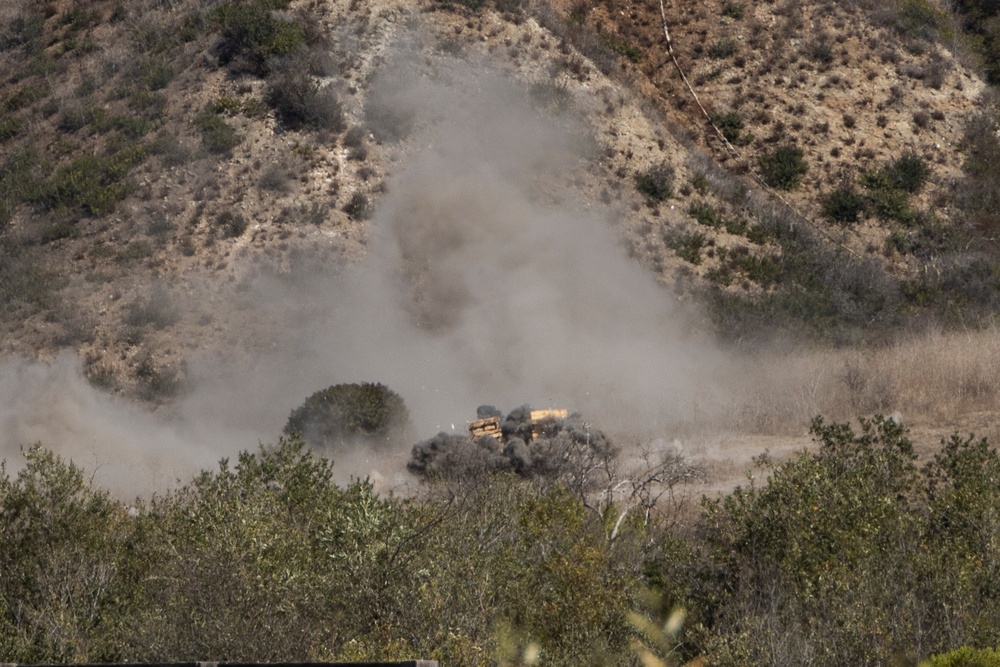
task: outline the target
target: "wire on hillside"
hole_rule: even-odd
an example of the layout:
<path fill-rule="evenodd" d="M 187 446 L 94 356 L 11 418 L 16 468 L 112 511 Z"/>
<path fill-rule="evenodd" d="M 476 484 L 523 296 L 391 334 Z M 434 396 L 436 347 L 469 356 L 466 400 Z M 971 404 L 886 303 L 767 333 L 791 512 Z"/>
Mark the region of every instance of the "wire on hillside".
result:
<path fill-rule="evenodd" d="M 710 115 L 702 104 L 696 92 L 690 83 L 674 52 L 665 10 L 664 0 L 659 0 L 662 23 L 667 45 L 667 52 L 683 82 L 705 118 L 711 126 L 727 151 L 734 159 L 741 160 L 742 156 L 712 119 Z M 825 230 L 803 214 L 784 197 L 778 192 L 766 184 L 758 174 L 751 173 L 755 181 L 765 190 L 777 199 L 802 220 L 811 226 L 828 240 L 836 245 L 860 261 L 861 256 L 834 238 Z"/>

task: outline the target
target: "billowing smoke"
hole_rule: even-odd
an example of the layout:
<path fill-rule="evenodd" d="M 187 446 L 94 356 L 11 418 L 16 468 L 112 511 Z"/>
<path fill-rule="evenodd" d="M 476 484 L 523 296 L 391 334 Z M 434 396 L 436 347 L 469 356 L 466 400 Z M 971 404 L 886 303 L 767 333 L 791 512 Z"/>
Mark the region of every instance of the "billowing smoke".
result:
<path fill-rule="evenodd" d="M 179 479 L 185 481 L 197 468 L 212 466 L 222 453 L 179 424 L 165 424 L 139 407 L 111 397 L 91 387 L 84 378 L 80 360 L 67 353 L 46 365 L 13 358 L 0 364 L 0 454 L 10 470 L 21 468 L 20 448 L 41 444 L 88 470 L 100 485 L 115 490 L 125 497 L 143 495 L 172 486 Z M 244 433 L 246 446 L 254 446 L 253 434 Z"/>
<path fill-rule="evenodd" d="M 556 206 L 553 201 L 571 191 L 561 183 L 587 163 L 576 140 L 581 134 L 535 114 L 515 86 L 496 77 L 459 70 L 448 73 L 449 85 L 431 82 L 403 96 L 422 120 L 414 144 L 426 147 L 410 156 L 405 167 L 393 177 L 376 217 L 372 253 L 358 268 L 332 287 L 317 325 L 302 333 L 304 348 L 312 350 L 310 366 L 343 378 L 371 378 L 384 382 L 404 396 L 418 427 L 427 430 L 471 416 L 478 402 L 570 407 L 602 422 L 619 418 L 661 422 L 689 414 L 694 402 L 710 394 L 700 382 L 714 372 L 718 356 L 709 345 L 688 335 L 689 322 L 651 276 L 625 257 L 609 221 L 569 198 Z"/>
<path fill-rule="evenodd" d="M 314 391 L 338 383 L 380 381 L 404 397 L 418 433 L 463 428 L 481 401 L 578 410 L 609 431 L 638 424 L 649 430 L 714 409 L 712 380 L 721 366 L 720 355 L 652 277 L 624 255 L 606 213 L 593 211 L 565 185 L 594 158 L 577 123 L 537 115 L 520 87 L 498 76 L 458 65 L 433 77 L 409 77 L 409 87 L 379 98 L 386 104 L 405 99 L 410 138 L 375 215 L 369 255 L 357 265 L 331 276 L 262 281 L 256 286 L 262 308 L 296 306 L 273 345 L 242 366 L 191 359 L 193 390 L 176 405 L 171 423 L 159 423 L 82 385 L 77 367 L 63 360 L 46 370 L 21 363 L 5 366 L 0 384 L 7 393 L 0 430 L 5 456 L 18 444 L 35 440 L 101 466 L 184 470 L 276 438 L 291 411 Z M 409 453 L 406 448 L 387 463 L 363 454 L 337 462 L 343 469 L 362 474 L 378 466 L 401 470 Z M 17 386 L 27 376 L 35 377 L 37 399 L 24 401 Z"/>

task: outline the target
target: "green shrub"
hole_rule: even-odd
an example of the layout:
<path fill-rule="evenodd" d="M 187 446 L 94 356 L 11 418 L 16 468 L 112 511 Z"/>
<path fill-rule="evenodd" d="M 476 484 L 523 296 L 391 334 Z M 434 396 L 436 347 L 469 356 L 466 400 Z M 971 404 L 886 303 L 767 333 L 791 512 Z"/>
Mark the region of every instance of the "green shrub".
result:
<path fill-rule="evenodd" d="M 747 233 L 748 227 L 746 220 L 738 215 L 734 217 L 726 218 L 724 222 L 724 227 L 727 233 L 735 235 L 742 235 Z"/>
<path fill-rule="evenodd" d="M 722 11 L 722 15 L 731 18 L 735 20 L 739 20 L 743 18 L 745 11 L 744 6 L 740 3 L 733 0 L 728 0 L 723 3 Z"/>
<path fill-rule="evenodd" d="M 3 142 L 15 137 L 22 131 L 22 123 L 19 118 L 7 117 L 0 120 L 0 142 Z"/>
<path fill-rule="evenodd" d="M 128 561 L 136 528 L 125 507 L 106 492 L 95 489 L 81 468 L 36 445 L 23 451 L 24 466 L 12 480 L 0 465 L 0 522 L 5 528 L 0 534 L 0 570 L 5 574 L 1 596 L 11 602 L 0 618 L 0 631 L 6 655 L 68 663 L 85 655 L 108 657 L 113 652 L 108 646 L 126 639 L 126 622 L 121 613 L 131 590 L 126 583 L 131 567 Z"/>
<path fill-rule="evenodd" d="M 865 206 L 865 199 L 850 186 L 844 186 L 834 190 L 826 195 L 822 201 L 822 210 L 825 217 L 832 221 L 840 223 L 852 223 L 857 221 Z"/>
<path fill-rule="evenodd" d="M 706 245 L 707 237 L 703 233 L 695 231 L 696 232 L 681 232 L 670 235 L 666 240 L 667 246 L 674 250 L 679 257 L 693 264 L 701 264 L 701 250 Z"/>
<path fill-rule="evenodd" d="M 886 170 L 893 187 L 897 188 L 909 193 L 917 193 L 929 175 L 930 170 L 925 160 L 912 152 L 908 152 L 893 162 Z"/>
<path fill-rule="evenodd" d="M 671 164 L 665 161 L 650 167 L 636 177 L 636 186 L 638 191 L 658 203 L 672 196 L 675 176 L 675 171 Z"/>
<path fill-rule="evenodd" d="M 57 241 L 66 238 L 77 238 L 80 234 L 79 230 L 72 221 L 63 220 L 46 224 L 42 228 L 38 234 L 38 242 L 43 245 Z"/>
<path fill-rule="evenodd" d="M 220 213 L 216 219 L 216 223 L 222 231 L 224 238 L 236 238 L 242 235 L 247 228 L 248 223 L 245 217 L 240 213 L 227 210 Z"/>
<path fill-rule="evenodd" d="M 234 116 L 242 114 L 250 118 L 261 118 L 265 116 L 267 111 L 264 102 L 257 98 L 252 96 L 244 97 L 237 97 L 226 95 L 222 95 L 212 103 L 210 110 L 214 113 L 225 116 Z"/>
<path fill-rule="evenodd" d="M 715 42 L 708 47 L 707 54 L 711 59 L 725 59 L 735 54 L 737 50 L 737 46 L 735 41 L 727 38 Z"/>
<path fill-rule="evenodd" d="M 203 145 L 212 153 L 224 155 L 228 154 L 243 141 L 243 137 L 223 118 L 217 114 L 210 112 L 204 112 L 196 118 L 196 125 L 201 130 Z"/>
<path fill-rule="evenodd" d="M 733 255 L 727 262 L 728 266 L 743 273 L 747 278 L 764 288 L 768 288 L 782 281 L 784 271 L 779 259 L 771 254 L 757 255 L 753 254 Z"/>
<path fill-rule="evenodd" d="M 893 190 L 911 194 L 919 191 L 931 171 L 925 160 L 913 153 L 907 153 L 881 169 L 865 173 L 862 177 L 862 184 L 867 188 L 877 192 L 885 192 Z"/>
<path fill-rule="evenodd" d="M 265 76 L 270 73 L 272 59 L 290 54 L 306 44 L 305 33 L 302 26 L 295 22 L 275 18 L 274 10 L 287 8 L 289 0 L 247 0 L 227 4 L 216 10 L 214 17 L 221 34 L 221 40 L 215 51 L 220 63 L 236 71 L 248 71 L 259 76 Z"/>
<path fill-rule="evenodd" d="M 120 264 L 128 266 L 135 264 L 142 260 L 149 258 L 153 255 L 153 248 L 150 242 L 144 239 L 138 239 L 130 242 L 115 253 L 115 260 Z"/>
<path fill-rule="evenodd" d="M 21 16 L 16 16 L 6 25 L 0 26 L 0 51 L 5 51 L 26 44 L 40 38 L 44 33 L 44 27 L 45 17 L 37 6 L 34 11 Z"/>
<path fill-rule="evenodd" d="M 109 156 L 80 156 L 61 168 L 43 184 L 35 200 L 48 210 L 80 209 L 95 216 L 103 216 L 113 211 L 118 203 L 132 191 L 133 185 L 127 178 L 129 171 L 146 159 L 147 149 L 141 145 L 124 148 Z"/>
<path fill-rule="evenodd" d="M 187 163 L 191 158 L 191 152 L 172 134 L 162 132 L 156 136 L 150 146 L 151 152 L 159 157 L 164 166 L 178 166 Z"/>
<path fill-rule="evenodd" d="M 705 273 L 705 278 L 711 282 L 723 286 L 728 286 L 732 284 L 734 278 L 732 270 L 727 266 L 723 265 L 723 266 L 709 268 Z"/>
<path fill-rule="evenodd" d="M 723 113 L 716 112 L 710 113 L 710 119 L 721 131 L 726 140 L 731 143 L 735 143 L 739 140 L 741 132 L 744 126 L 742 119 L 737 112 L 731 110 Z"/>
<path fill-rule="evenodd" d="M 763 245 L 777 240 L 775 232 L 775 226 L 758 222 L 747 227 L 746 232 L 746 238 L 753 243 L 759 245 Z"/>
<path fill-rule="evenodd" d="M 983 60 L 983 66 L 989 82 L 993 84 L 1000 83 L 1000 26 L 995 19 L 1000 15 L 1000 6 L 991 0 L 961 0 L 952 5 L 964 29 L 970 33 L 969 41 Z"/>
<path fill-rule="evenodd" d="M 345 124 L 342 106 L 331 87 L 321 88 L 305 70 L 288 66 L 270 77 L 266 102 L 275 112 L 276 119 L 287 129 L 294 130 L 305 128 L 330 131 L 336 133 L 344 130 Z"/>
<path fill-rule="evenodd" d="M 163 89 L 172 81 L 174 74 L 173 69 L 169 63 L 163 59 L 158 57 L 141 59 L 136 65 L 134 75 L 145 89 L 149 91 L 155 91 Z"/>
<path fill-rule="evenodd" d="M 365 220 L 369 218 L 371 214 L 371 203 L 366 195 L 361 192 L 355 192 L 344 206 L 343 211 L 353 220 Z"/>
<path fill-rule="evenodd" d="M 641 61 L 642 55 L 642 50 L 638 47 L 629 43 L 610 33 L 601 32 L 600 37 L 601 43 L 613 52 L 626 58 L 633 63 L 637 63 Z"/>
<path fill-rule="evenodd" d="M 284 430 L 285 434 L 300 433 L 306 442 L 326 448 L 335 449 L 358 442 L 374 446 L 391 446 L 401 444 L 409 433 L 409 415 L 403 399 L 383 384 L 363 383 L 334 385 L 311 395 L 302 405 L 292 411 Z"/>
<path fill-rule="evenodd" d="M 707 175 L 703 172 L 700 171 L 693 174 L 691 184 L 694 189 L 700 194 L 705 195 L 709 189 L 709 181 Z"/>
<path fill-rule="evenodd" d="M 896 187 L 896 180 L 887 168 L 872 172 L 868 172 L 862 176 L 861 182 L 870 191 L 867 206 L 873 214 L 882 219 L 908 223 L 914 218 L 914 213 L 910 207 L 908 193 L 904 190 Z"/>
<path fill-rule="evenodd" d="M 4 107 L 7 111 L 12 112 L 24 108 L 45 97 L 49 92 L 47 87 L 42 85 L 26 85 L 18 90 L 5 100 Z"/>
<path fill-rule="evenodd" d="M 993 649 L 982 649 L 978 650 L 971 647 L 965 646 L 947 653 L 933 656 L 929 659 L 929 667 L 1000 667 L 1000 652 Z"/>
<path fill-rule="evenodd" d="M 60 18 L 60 24 L 64 25 L 68 25 L 74 30 L 81 30 L 99 22 L 101 18 L 100 12 L 93 10 L 86 10 L 78 8 L 74 8 Z"/>
<path fill-rule="evenodd" d="M 114 127 L 122 133 L 126 137 L 130 139 L 140 139 L 146 135 L 150 130 L 150 122 L 145 118 L 141 116 L 116 116 L 111 121 Z"/>
<path fill-rule="evenodd" d="M 710 606 L 703 609 L 722 632 L 731 633 L 728 619 L 738 622 L 737 628 L 761 619 L 754 609 L 773 609 L 769 618 L 780 627 L 761 630 L 748 640 L 760 650 L 761 663 L 803 664 L 806 654 L 814 654 L 817 664 L 828 665 L 887 663 L 890 655 L 912 646 L 913 636 L 902 610 L 914 609 L 913 589 L 908 583 L 913 574 L 919 515 L 911 510 L 910 499 L 914 497 L 918 478 L 912 446 L 901 426 L 888 419 L 861 420 L 861 434 L 845 424 L 827 425 L 817 418 L 811 429 L 820 449 L 816 453 L 804 452 L 782 464 L 758 459 L 766 483 L 738 489 L 723 500 L 708 502 L 704 525 L 710 546 L 705 551 L 720 559 L 721 571 L 710 565 L 701 573 L 737 585 L 735 589 L 714 588 L 707 580 L 698 597 Z M 766 644 L 786 640 L 800 630 L 802 621 L 810 627 L 806 642 L 785 646 L 781 654 L 769 653 Z M 840 609 L 833 619 L 821 620 L 823 610 Z M 881 619 L 880 634 L 869 631 Z"/>
<path fill-rule="evenodd" d="M 71 107 L 63 111 L 58 123 L 59 130 L 71 134 L 89 126 L 100 132 L 109 129 L 111 125 L 106 110 L 93 106 L 85 107 Z"/>
<path fill-rule="evenodd" d="M 0 167 L 0 230 L 8 223 L 14 211 L 20 203 L 34 200 L 40 191 L 42 178 L 38 175 L 48 166 L 32 149 L 26 149 L 11 154 Z"/>
<path fill-rule="evenodd" d="M 700 224 L 714 228 L 719 227 L 722 223 L 721 217 L 716 209 L 706 202 L 693 202 L 686 212 Z"/>
<path fill-rule="evenodd" d="M 801 181 L 802 176 L 806 173 L 808 168 L 801 149 L 792 145 L 782 145 L 758 158 L 763 180 L 768 185 L 775 188 L 786 190 L 791 190 L 798 186 Z"/>
<path fill-rule="evenodd" d="M 897 5 L 898 9 L 895 24 L 896 30 L 902 34 L 911 37 L 928 41 L 941 39 L 949 43 L 955 37 L 952 25 L 952 17 L 947 10 L 942 9 L 927 0 L 903 0 Z M 995 4 L 988 0 L 986 4 Z M 959 6 L 966 2 L 958 2 Z"/>

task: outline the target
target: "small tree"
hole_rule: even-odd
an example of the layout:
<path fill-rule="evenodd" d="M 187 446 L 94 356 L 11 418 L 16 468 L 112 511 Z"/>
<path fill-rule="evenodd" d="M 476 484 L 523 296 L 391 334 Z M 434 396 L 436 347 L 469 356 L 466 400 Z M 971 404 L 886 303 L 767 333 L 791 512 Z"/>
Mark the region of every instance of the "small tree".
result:
<path fill-rule="evenodd" d="M 395 445 L 404 441 L 409 429 L 409 416 L 403 398 L 382 384 L 363 383 L 359 384 L 338 384 L 312 394 L 302 405 L 291 412 L 285 428 L 285 434 L 301 433 L 304 440 L 311 444 L 328 448 L 338 448 L 350 443 L 359 442 L 376 446 Z"/>

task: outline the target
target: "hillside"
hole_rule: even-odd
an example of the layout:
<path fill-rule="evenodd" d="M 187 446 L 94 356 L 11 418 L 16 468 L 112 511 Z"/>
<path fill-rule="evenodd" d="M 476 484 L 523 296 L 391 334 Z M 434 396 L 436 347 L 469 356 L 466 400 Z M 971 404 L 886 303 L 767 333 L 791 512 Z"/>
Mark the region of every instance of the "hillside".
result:
<path fill-rule="evenodd" d="M 0 3 L 0 659 L 21 664 L 437 660 L 443 665 L 953 665 L 994 662 L 1000 616 L 1000 330 L 1000 108 L 1000 9 L 981 0 L 671 0 L 23 0 Z M 465 421 L 481 417 L 485 438 L 471 439 Z"/>
<path fill-rule="evenodd" d="M 323 334 L 356 318 L 397 332 L 406 325 L 438 337 L 473 388 L 513 401 L 529 375 L 497 379 L 492 360 L 539 334 L 529 329 L 504 342 L 499 312 L 518 312 L 533 290 L 556 304 L 527 318 L 538 323 L 558 309 L 548 332 L 619 319 L 623 330 L 667 330 L 668 345 L 625 338 L 645 356 L 620 367 L 654 370 L 623 393 L 614 378 L 603 403 L 618 406 L 661 391 L 686 398 L 653 421 L 689 425 L 706 415 L 739 432 L 801 432 L 806 414 L 903 410 L 939 427 L 996 409 L 995 355 L 940 363 L 944 375 L 914 380 L 873 361 L 948 345 L 912 337 L 963 328 L 984 349 L 1000 293 L 995 196 L 997 143 L 991 94 L 980 73 L 989 70 L 989 37 L 967 31 L 971 9 L 953 16 L 926 0 L 902 0 L 892 5 L 814 1 L 673 3 L 664 8 L 673 48 L 697 101 L 669 57 L 659 3 L 378 1 L 47 0 L 41 3 L 13 0 L 0 9 L 0 147 L 0 321 L 4 355 L 52 362 L 65 349 L 80 358 L 90 385 L 170 413 L 221 391 L 225 379 L 256 377 L 251 399 L 216 408 L 238 418 L 265 403 L 269 433 L 305 394 L 334 381 L 378 380 L 379 365 L 328 361 L 342 339 Z M 492 280 L 527 256 L 551 268 L 570 256 L 592 265 L 579 285 L 590 314 L 559 310 L 578 298 L 553 295 L 577 274 L 529 272 L 499 306 L 475 300 L 486 285 L 457 288 L 477 261 Z M 562 367 L 544 379 L 543 399 L 578 398 L 592 377 L 624 372 L 610 359 L 558 388 L 571 375 Z M 344 301 L 328 296 L 366 264 L 380 266 L 379 282 Z M 411 323 L 366 320 L 373 311 L 400 306 L 384 294 L 398 287 Z M 553 210 L 566 220 L 538 238 L 515 218 L 544 219 Z M 658 293 L 613 258 L 617 246 L 661 286 Z M 400 334 L 379 364 L 400 358 L 412 339 Z M 593 236 L 570 225 L 573 219 L 602 220 Z M 600 282 L 618 283 L 621 292 L 593 295 Z M 461 221 L 492 219 L 488 235 Z M 594 342 L 624 340 L 608 325 Z M 935 393 L 961 404 L 936 411 Z M 524 366 L 542 367 L 552 347 Z M 788 373 L 771 369 L 774 349 Z M 343 357 L 367 355 L 345 344 Z"/>

